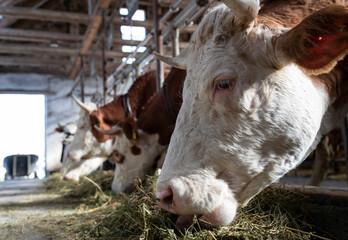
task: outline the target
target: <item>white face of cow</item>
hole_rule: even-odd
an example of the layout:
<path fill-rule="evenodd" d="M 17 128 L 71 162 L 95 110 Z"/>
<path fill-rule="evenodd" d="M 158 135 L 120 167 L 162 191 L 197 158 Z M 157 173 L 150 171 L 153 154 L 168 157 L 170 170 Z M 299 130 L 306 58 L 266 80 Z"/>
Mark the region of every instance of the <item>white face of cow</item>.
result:
<path fill-rule="evenodd" d="M 116 193 L 124 192 L 129 190 L 133 186 L 134 180 L 137 177 L 144 179 L 145 176 L 153 171 L 156 165 L 155 159 L 165 151 L 166 147 L 159 144 L 157 139 L 159 138 L 158 134 L 154 134 L 150 135 L 139 131 L 139 136 L 137 142 L 131 141 L 122 133 L 116 137 L 113 147 L 115 149 L 125 157 L 122 163 L 116 163 L 115 173 L 112 185 L 112 190 Z M 137 154 L 134 153 L 134 147 L 138 148 L 137 149 Z"/>
<path fill-rule="evenodd" d="M 209 12 L 201 22 L 191 42 L 187 63 L 187 77 L 184 83 L 183 102 L 170 143 L 161 174 L 157 182 L 157 195 L 160 200 L 159 205 L 170 212 L 182 215 L 197 214 L 202 219 L 215 225 L 228 224 L 232 221 L 238 208 L 244 205 L 254 196 L 271 183 L 275 181 L 297 165 L 313 150 L 321 136 L 320 130 L 323 116 L 329 104 L 330 100 L 323 84 L 312 80 L 282 52 L 277 52 L 273 37 L 287 32 L 279 29 L 269 29 L 263 25 L 253 26 L 253 22 L 239 22 L 240 19 L 251 19 L 238 16 L 246 12 L 235 8 L 234 13 L 222 4 Z M 230 5 L 247 4 L 254 1 L 235 1 Z M 178 218 L 178 225 L 184 224 L 185 218 Z M 255 9 L 255 5 L 246 9 Z"/>
<path fill-rule="evenodd" d="M 90 120 L 89 113 L 84 110 L 81 110 L 79 119 L 77 123 L 77 129 L 72 142 L 68 144 L 66 149 L 66 153 L 63 160 L 63 164 L 61 170 L 61 174 L 63 178 L 78 180 L 80 176 L 87 175 L 98 168 L 107 157 L 111 154 L 112 150 L 112 140 L 101 143 L 93 136 L 92 131 L 92 126 Z M 97 108 L 94 103 L 84 103 L 91 109 L 96 110 Z M 90 159 L 95 159 L 99 159 L 94 162 Z M 83 163 L 77 163 L 81 161 L 87 161 Z M 97 167 L 96 164 L 100 164 Z"/>

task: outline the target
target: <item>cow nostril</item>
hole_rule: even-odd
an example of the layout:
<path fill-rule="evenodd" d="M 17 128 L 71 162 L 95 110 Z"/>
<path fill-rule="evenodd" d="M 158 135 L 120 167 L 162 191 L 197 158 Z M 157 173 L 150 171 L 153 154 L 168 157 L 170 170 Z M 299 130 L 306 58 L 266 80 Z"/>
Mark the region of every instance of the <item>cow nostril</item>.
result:
<path fill-rule="evenodd" d="M 173 200 L 173 193 L 171 189 L 170 188 L 166 188 L 168 189 L 162 190 L 157 192 L 157 197 L 159 198 L 160 202 L 161 205 L 170 206 L 172 204 Z"/>
<path fill-rule="evenodd" d="M 163 203 L 167 205 L 171 205 L 173 201 L 173 195 L 172 195 L 165 197 L 162 201 Z"/>

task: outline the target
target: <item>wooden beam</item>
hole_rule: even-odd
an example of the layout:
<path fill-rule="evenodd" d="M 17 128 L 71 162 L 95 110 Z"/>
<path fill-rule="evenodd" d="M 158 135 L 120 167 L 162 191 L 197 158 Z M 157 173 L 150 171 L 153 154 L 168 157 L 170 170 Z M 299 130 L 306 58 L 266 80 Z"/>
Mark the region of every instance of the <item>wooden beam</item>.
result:
<path fill-rule="evenodd" d="M 33 8 L 35 9 L 41 7 L 52 8 L 56 6 L 58 4 L 56 0 L 52 1 L 46 0 L 33 0 L 25 2 L 25 7 L 28 8 Z M 21 20 L 8 18 L 4 17 L 0 23 L 0 28 L 2 28 L 6 27 L 10 25 L 14 25 L 11 27 L 16 28 L 22 28 L 29 22 L 26 20 Z M 16 4 L 12 4 L 13 7 Z M 19 2 L 23 0 L 18 1 Z M 52 4 L 53 2 L 54 4 L 54 5 Z M 6 6 L 1 6 L 4 7 Z"/>
<path fill-rule="evenodd" d="M 7 54 L 12 54 L 35 55 L 40 55 L 63 56 L 75 56 L 79 53 L 78 49 L 62 47 L 55 47 L 39 46 L 27 44 L 0 44 L 0 53 Z M 127 53 L 123 53 L 119 51 L 106 51 L 106 57 L 109 58 L 120 58 L 128 56 L 128 54 Z M 96 57 L 101 57 L 101 51 L 97 51 L 96 53 Z M 90 52 L 86 53 L 90 55 Z"/>
<path fill-rule="evenodd" d="M 80 52 L 83 55 L 87 53 L 91 46 L 95 37 L 96 36 L 102 21 L 102 17 L 99 15 L 98 8 L 106 9 L 109 7 L 111 0 L 100 0 L 99 4 L 97 4 L 97 7 L 95 12 L 93 16 L 93 20 L 89 26 L 86 32 Z M 81 59 L 82 58 L 78 57 L 73 67 L 73 69 L 68 78 L 75 79 L 81 66 Z"/>
<path fill-rule="evenodd" d="M 27 19 L 44 21 L 63 22 L 79 23 L 86 24 L 90 22 L 91 18 L 86 14 L 77 13 L 73 13 L 61 11 L 46 10 L 29 8 L 19 7 L 0 7 L 0 15 L 7 17 L 15 18 L 20 19 Z"/>
<path fill-rule="evenodd" d="M 84 38 L 80 35 L 73 35 L 64 33 L 52 32 L 45 31 L 29 30 L 24 30 L 8 28 L 2 28 L 4 29 L 0 29 L 0 39 L 13 40 L 25 41 L 46 42 L 67 41 L 72 41 L 77 42 L 82 40 Z"/>
<path fill-rule="evenodd" d="M 68 75 L 68 71 L 66 69 L 60 68 L 54 67 L 56 68 L 46 67 L 39 67 L 19 66 L 0 66 L 0 73 L 33 73 L 46 74 L 66 76 Z"/>
<path fill-rule="evenodd" d="M 13 6 L 14 5 L 22 1 L 23 0 L 4 0 L 6 1 L 1 1 L 0 4 L 1 7 Z"/>
<path fill-rule="evenodd" d="M 71 66 L 71 61 L 67 60 L 57 59 L 33 58 L 35 57 L 26 57 L 20 56 L 22 57 L 6 56 L 0 56 L 0 66 L 21 66 L 42 67 L 58 67 L 56 68 L 62 67 L 66 67 Z"/>

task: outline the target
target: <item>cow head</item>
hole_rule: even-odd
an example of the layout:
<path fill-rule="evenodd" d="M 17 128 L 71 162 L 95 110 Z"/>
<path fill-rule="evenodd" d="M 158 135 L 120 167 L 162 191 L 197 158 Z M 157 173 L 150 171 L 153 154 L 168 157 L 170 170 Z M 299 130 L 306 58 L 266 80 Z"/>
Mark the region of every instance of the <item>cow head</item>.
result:
<path fill-rule="evenodd" d="M 115 193 L 126 192 L 132 189 L 134 180 L 136 177 L 143 178 L 148 174 L 155 170 L 157 161 L 166 148 L 165 146 L 161 146 L 158 142 L 159 137 L 158 134 L 148 134 L 138 129 L 135 119 L 132 117 L 128 117 L 127 119 L 109 130 L 102 130 L 97 127 L 95 128 L 105 134 L 117 135 L 113 145 L 113 149 L 117 150 L 118 155 L 119 155 L 117 159 L 122 159 L 122 162 L 118 161 L 116 163 L 115 173 L 112 185 L 112 189 Z"/>
<path fill-rule="evenodd" d="M 81 108 L 79 115 L 79 119 L 77 123 L 77 129 L 73 139 L 71 143 L 67 146 L 65 155 L 63 160 L 63 164 L 61 170 L 61 174 L 63 178 L 74 179 L 78 179 L 81 175 L 86 175 L 97 169 L 103 161 L 105 161 L 112 150 L 112 140 L 104 142 L 99 142 L 97 138 L 93 135 L 91 122 L 90 115 L 97 110 L 97 106 L 93 103 L 83 103 L 77 99 L 74 95 L 73 98 L 76 102 Z M 83 163 L 78 162 L 88 160 L 96 158 L 99 159 L 92 164 L 92 161 L 88 161 Z"/>
<path fill-rule="evenodd" d="M 201 219 L 214 225 L 231 224 L 238 209 L 248 203 L 251 198 L 299 164 L 315 147 L 321 137 L 327 130 L 329 116 L 325 115 L 330 105 L 334 100 L 328 94 L 327 87 L 318 74 L 328 73 L 347 52 L 348 42 L 348 7 L 340 5 L 332 5 L 308 17 L 291 30 L 276 26 L 270 27 L 255 20 L 259 8 L 258 1 L 226 1 L 227 8 L 223 3 L 209 11 L 199 25 L 190 42 L 188 57 L 185 61 L 187 66 L 187 76 L 184 83 L 183 101 L 161 173 L 158 179 L 156 190 L 160 206 L 170 212 L 181 215 L 176 224 L 182 227 L 188 224 L 187 215 L 196 214 Z M 177 61 L 171 59 L 172 64 L 176 65 Z"/>

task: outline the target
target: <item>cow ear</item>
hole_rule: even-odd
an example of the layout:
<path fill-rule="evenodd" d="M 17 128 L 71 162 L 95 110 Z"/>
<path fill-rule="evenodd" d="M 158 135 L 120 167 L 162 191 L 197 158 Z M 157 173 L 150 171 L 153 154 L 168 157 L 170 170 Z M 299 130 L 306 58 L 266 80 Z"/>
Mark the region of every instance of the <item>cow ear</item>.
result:
<path fill-rule="evenodd" d="M 137 141 L 138 137 L 139 139 L 139 134 L 137 129 L 137 125 L 135 119 L 133 117 L 129 117 L 123 122 L 122 127 L 124 132 L 127 138 L 132 141 Z"/>
<path fill-rule="evenodd" d="M 187 58 L 188 48 L 184 49 L 180 55 L 176 57 L 168 57 L 160 54 L 156 52 L 153 52 L 153 53 L 155 57 L 171 66 L 179 69 L 186 70 L 187 68 Z"/>
<path fill-rule="evenodd" d="M 336 64 L 340 60 L 348 53 L 348 6 L 336 4 L 333 4 L 309 16 L 294 28 L 290 30 L 276 39 L 276 51 L 280 51 L 291 61 L 306 69 L 308 73 L 316 75 L 329 72 Z"/>

